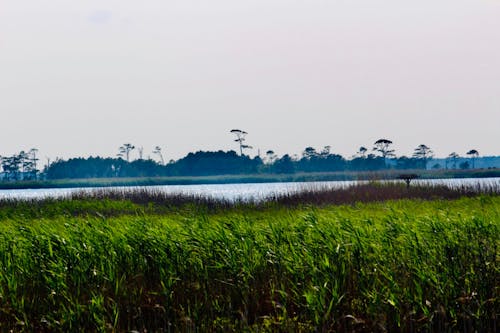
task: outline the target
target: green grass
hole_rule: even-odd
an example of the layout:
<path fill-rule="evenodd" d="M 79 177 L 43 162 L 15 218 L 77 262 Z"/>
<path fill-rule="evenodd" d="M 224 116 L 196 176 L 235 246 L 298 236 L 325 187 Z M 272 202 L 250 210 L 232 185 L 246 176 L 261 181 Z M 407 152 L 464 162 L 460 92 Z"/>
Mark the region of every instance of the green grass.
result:
<path fill-rule="evenodd" d="M 157 204 L 138 203 L 125 199 L 84 198 L 38 202 L 3 202 L 0 208 L 0 331 L 131 331 L 340 331 L 436 331 L 496 331 L 499 283 L 500 198 L 497 194 L 452 200 L 404 200 L 348 205 L 296 205 L 292 207 L 274 203 L 258 206 L 248 205 L 211 209 L 201 204 L 186 204 L 158 209 Z"/>

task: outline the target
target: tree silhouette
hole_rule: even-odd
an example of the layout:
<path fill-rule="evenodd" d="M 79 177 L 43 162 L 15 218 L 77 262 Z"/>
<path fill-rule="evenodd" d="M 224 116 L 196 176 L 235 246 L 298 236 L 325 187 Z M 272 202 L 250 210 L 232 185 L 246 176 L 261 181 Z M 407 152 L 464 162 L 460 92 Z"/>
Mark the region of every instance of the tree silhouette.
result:
<path fill-rule="evenodd" d="M 311 159 L 319 156 L 315 148 L 308 146 L 310 147 L 306 147 L 302 153 L 303 158 L 310 160 Z"/>
<path fill-rule="evenodd" d="M 268 150 L 266 153 L 267 162 L 270 164 L 274 163 L 274 161 L 275 161 L 277 157 L 274 151 L 272 150 Z"/>
<path fill-rule="evenodd" d="M 252 149 L 253 147 L 243 144 L 243 142 L 247 139 L 245 138 L 248 133 L 244 131 L 238 129 L 234 129 L 230 131 L 230 132 L 236 135 L 236 139 L 234 141 L 239 143 L 240 152 L 240 156 L 243 156 L 243 150 L 246 149 Z"/>
<path fill-rule="evenodd" d="M 470 156 L 471 156 L 472 162 L 472 168 L 475 169 L 475 160 L 478 156 L 479 158 L 479 152 L 477 150 L 473 149 L 471 150 L 469 150 L 466 154 Z"/>
<path fill-rule="evenodd" d="M 164 159 L 161 151 L 161 147 L 160 146 L 156 146 L 153 151 L 153 154 L 155 154 L 159 156 L 160 160 L 162 165 L 165 165 Z"/>
<path fill-rule="evenodd" d="M 6 156 L 0 157 L 0 163 L 5 174 L 3 178 L 16 181 L 19 180 L 36 179 L 38 171 L 37 166 L 37 161 L 39 160 L 36 156 L 38 150 L 32 147 L 28 152 L 22 151 L 17 154 L 10 156 Z"/>
<path fill-rule="evenodd" d="M 278 173 L 282 173 L 289 174 L 294 172 L 294 163 L 291 157 L 287 154 L 286 154 L 279 159 L 277 159 L 273 165 L 273 172 Z"/>
<path fill-rule="evenodd" d="M 456 169 L 457 167 L 457 161 L 459 157 L 459 155 L 455 152 L 453 152 L 448 155 L 448 159 L 450 159 L 453 163 L 453 168 Z"/>
<path fill-rule="evenodd" d="M 393 149 L 390 149 L 390 146 L 393 142 L 391 140 L 385 139 L 379 139 L 374 143 L 374 147 L 373 150 L 379 152 L 384 159 L 384 162 L 386 166 L 388 166 L 387 165 L 386 161 L 387 157 L 395 156 L 394 151 Z"/>
<path fill-rule="evenodd" d="M 433 152 L 429 147 L 424 144 L 420 144 L 417 148 L 415 148 L 413 155 L 413 157 L 418 159 L 422 161 L 423 167 L 425 170 L 427 165 L 427 161 L 433 157 Z"/>
<path fill-rule="evenodd" d="M 328 146 L 323 146 L 325 147 L 321 150 L 320 155 L 320 156 L 325 158 L 329 156 L 331 152 L 331 146 L 327 145 Z"/>
<path fill-rule="evenodd" d="M 29 150 L 28 155 L 30 159 L 31 163 L 31 171 L 30 169 L 33 178 L 36 178 L 39 171 L 37 168 L 37 163 L 39 160 L 39 158 L 37 158 L 38 149 L 34 148 L 33 148 Z"/>
<path fill-rule="evenodd" d="M 11 156 L 5 156 L 1 158 L 1 162 L 3 170 L 5 173 L 6 179 L 11 180 L 19 180 L 21 161 L 20 155 L 13 155 Z"/>
<path fill-rule="evenodd" d="M 129 161 L 130 152 L 136 147 L 129 143 L 126 143 L 120 147 L 118 156 L 123 157 L 125 157 L 125 159 L 128 163 Z"/>
<path fill-rule="evenodd" d="M 358 149 L 358 150 L 357 154 L 361 157 L 364 158 L 366 157 L 366 153 L 368 150 L 366 147 L 362 146 Z"/>

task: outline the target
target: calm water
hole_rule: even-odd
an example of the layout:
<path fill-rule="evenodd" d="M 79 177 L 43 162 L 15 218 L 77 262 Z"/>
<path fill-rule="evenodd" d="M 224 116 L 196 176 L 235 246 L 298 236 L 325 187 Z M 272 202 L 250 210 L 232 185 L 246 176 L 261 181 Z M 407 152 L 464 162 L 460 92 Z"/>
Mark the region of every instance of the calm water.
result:
<path fill-rule="evenodd" d="M 223 199 L 233 200 L 240 199 L 245 200 L 250 199 L 261 200 L 273 195 L 277 195 L 296 192 L 307 189 L 322 189 L 326 188 L 330 189 L 346 187 L 356 184 L 363 183 L 356 181 L 330 181 L 328 182 L 295 182 L 271 183 L 218 184 L 208 185 L 181 185 L 147 186 L 112 187 L 108 189 L 131 190 L 139 188 L 159 190 L 169 193 L 179 193 L 193 195 L 200 195 Z M 92 191 L 97 188 L 65 188 L 63 189 L 33 189 L 11 190 L 0 190 L 0 199 L 32 199 L 65 197 L 75 192 L 88 191 Z M 500 177 L 494 178 L 441 179 L 429 180 L 415 180 L 411 183 L 428 184 L 444 184 L 453 187 L 465 185 L 474 185 L 489 186 L 500 189 Z"/>

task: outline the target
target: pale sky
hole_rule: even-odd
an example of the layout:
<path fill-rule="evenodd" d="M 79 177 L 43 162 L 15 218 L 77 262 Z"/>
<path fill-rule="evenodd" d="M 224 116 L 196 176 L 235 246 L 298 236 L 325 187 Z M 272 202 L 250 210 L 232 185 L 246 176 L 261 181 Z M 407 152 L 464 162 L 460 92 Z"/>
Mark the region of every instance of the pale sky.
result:
<path fill-rule="evenodd" d="M 350 158 L 361 145 L 371 148 L 374 141 L 380 138 L 392 139 L 397 155 L 410 155 L 416 146 L 423 143 L 431 147 L 439 157 L 454 151 L 462 155 L 473 147 L 483 155 L 500 155 L 500 0 L 279 0 L 143 0 L 0 0 L 0 156 L 35 147 L 40 150 L 40 157 L 115 156 L 120 145 L 127 142 L 143 147 L 146 157 L 156 145 L 162 146 L 166 159 L 178 159 L 191 151 L 237 149 L 229 130 L 236 128 L 248 131 L 247 143 L 255 147 L 251 155 L 271 149 L 281 155 L 285 153 L 298 154 L 306 147 L 332 146 L 332 151 Z"/>

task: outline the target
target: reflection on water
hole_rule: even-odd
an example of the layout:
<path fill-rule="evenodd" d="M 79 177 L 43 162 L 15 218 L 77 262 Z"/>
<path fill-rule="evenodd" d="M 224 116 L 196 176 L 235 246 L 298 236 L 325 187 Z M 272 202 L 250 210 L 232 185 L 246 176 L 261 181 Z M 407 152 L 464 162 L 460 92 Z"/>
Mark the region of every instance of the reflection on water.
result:
<path fill-rule="evenodd" d="M 366 183 L 366 181 L 330 181 L 326 182 L 295 182 L 271 183 L 218 184 L 202 185 L 176 185 L 154 186 L 145 186 L 111 187 L 108 189 L 132 190 L 137 188 L 158 190 L 168 193 L 209 196 L 218 199 L 237 200 L 247 200 L 252 199 L 257 200 L 261 200 L 271 196 L 297 192 L 302 190 L 321 189 L 331 189 L 347 187 L 355 184 Z M 26 199 L 57 198 L 64 197 L 76 192 L 88 191 L 92 191 L 96 188 L 66 188 L 62 189 L 33 189 L 11 190 L 0 190 L 0 199 Z M 500 188 L 500 177 L 494 178 L 477 178 L 453 179 L 414 180 L 411 184 L 424 184 L 439 185 L 443 184 L 452 187 L 476 185 Z"/>

